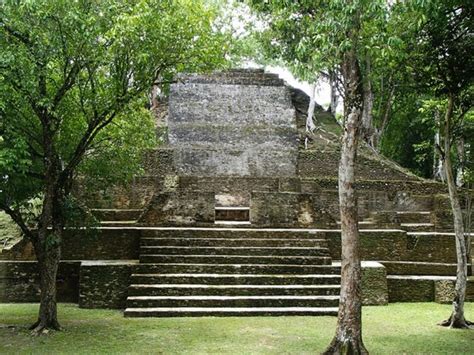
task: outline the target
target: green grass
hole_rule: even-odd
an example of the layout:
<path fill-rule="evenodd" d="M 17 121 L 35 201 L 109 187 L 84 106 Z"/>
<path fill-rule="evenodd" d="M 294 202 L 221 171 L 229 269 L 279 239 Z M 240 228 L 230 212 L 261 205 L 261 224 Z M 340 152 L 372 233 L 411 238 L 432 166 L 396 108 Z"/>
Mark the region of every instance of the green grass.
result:
<path fill-rule="evenodd" d="M 333 335 L 336 323 L 336 317 L 301 317 L 201 318 L 166 318 L 142 319 L 124 318 L 121 312 L 110 310 L 90 310 L 80 309 L 75 305 L 61 304 L 59 308 L 60 320 L 65 330 L 33 338 L 25 327 L 34 320 L 38 305 L 26 304 L 0 304 L 0 353 L 47 353 L 51 354 L 66 353 L 83 354 L 108 353 L 218 354 L 310 354 L 319 353 L 325 349 Z M 454 330 L 440 327 L 435 324 L 449 315 L 450 306 L 431 303 L 420 303 L 404 304 L 400 303 L 379 307 L 364 307 L 364 341 L 371 354 L 474 354 L 474 330 Z M 474 318 L 474 302 L 465 305 L 467 314 Z"/>

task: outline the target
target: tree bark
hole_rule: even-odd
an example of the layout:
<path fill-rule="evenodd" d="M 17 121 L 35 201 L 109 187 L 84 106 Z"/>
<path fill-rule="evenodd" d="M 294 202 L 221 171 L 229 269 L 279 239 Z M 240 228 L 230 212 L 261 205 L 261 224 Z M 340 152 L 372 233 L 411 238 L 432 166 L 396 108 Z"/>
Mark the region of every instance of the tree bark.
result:
<path fill-rule="evenodd" d="M 30 327 L 34 333 L 39 334 L 51 329 L 56 330 L 60 330 L 60 325 L 57 318 L 56 283 L 57 274 L 60 258 L 60 248 L 58 244 L 51 242 L 48 234 L 44 235 L 38 236 L 38 240 L 34 243 L 34 247 L 38 262 L 38 266 L 40 277 L 40 308 L 37 322 Z"/>
<path fill-rule="evenodd" d="M 59 331 L 60 327 L 57 317 L 56 286 L 56 278 L 61 255 L 60 245 L 64 223 L 63 218 L 64 186 L 67 182 L 67 178 L 60 181 L 61 169 L 60 159 L 54 147 L 54 134 L 51 128 L 52 124 L 52 118 L 46 115 L 42 118 L 43 128 L 43 140 L 45 175 L 45 184 L 42 210 L 37 229 L 36 237 L 33 241 L 33 245 L 38 262 L 38 269 L 40 276 L 40 306 L 38 320 L 30 328 L 36 334 L 40 334 L 51 329 Z"/>
<path fill-rule="evenodd" d="M 438 110 L 436 110 L 434 115 L 436 128 L 434 139 L 434 143 L 435 147 L 434 150 L 433 173 L 433 178 L 440 181 L 445 182 L 446 178 L 445 179 L 445 174 L 444 161 L 441 156 L 439 149 L 441 147 L 440 126 L 440 114 Z"/>
<path fill-rule="evenodd" d="M 310 139 L 310 135 L 312 134 L 316 127 L 313 120 L 314 113 L 315 107 L 315 99 L 317 87 L 317 83 L 315 82 L 312 88 L 311 96 L 310 97 L 310 101 L 307 114 L 306 124 L 306 128 L 305 133 L 306 133 L 305 142 L 305 149 L 309 148 L 308 147 L 308 142 Z"/>
<path fill-rule="evenodd" d="M 363 138 L 370 146 L 375 147 L 374 141 L 373 114 L 374 96 L 372 88 L 371 75 L 371 62 L 369 57 L 366 58 L 365 79 L 363 89 L 364 92 L 363 97 L 362 129 L 362 134 Z"/>
<path fill-rule="evenodd" d="M 342 67 L 345 84 L 346 101 L 345 106 L 346 116 L 342 141 L 339 169 L 339 198 L 341 221 L 341 242 L 342 246 L 341 275 L 341 286 L 338 319 L 335 337 L 324 354 L 368 354 L 362 340 L 361 295 L 361 270 L 357 202 L 356 192 L 354 187 L 355 181 L 355 164 L 363 106 L 363 93 L 361 85 L 361 73 L 355 51 L 351 50 L 345 54 Z"/>
<path fill-rule="evenodd" d="M 456 189 L 456 185 L 454 177 L 450 153 L 451 149 L 451 123 L 453 115 L 454 103 L 453 95 L 449 95 L 448 100 L 448 105 L 445 116 L 444 127 L 444 161 L 445 173 L 453 215 L 457 261 L 457 268 L 455 290 L 455 294 L 453 302 L 453 310 L 451 316 L 440 324 L 452 328 L 468 328 L 474 324 L 465 319 L 464 312 L 464 306 L 467 283 L 467 251 L 462 212 L 458 194 Z"/>
<path fill-rule="evenodd" d="M 373 147 L 378 151 L 380 151 L 380 143 L 383 136 L 386 128 L 390 120 L 391 115 L 392 103 L 395 92 L 395 86 L 392 84 L 388 94 L 387 102 L 386 100 L 383 113 L 381 126 L 378 129 L 374 127 L 373 140 Z M 390 82 L 391 84 L 391 79 Z"/>
<path fill-rule="evenodd" d="M 329 111 L 335 118 L 336 114 L 338 102 L 337 83 L 337 75 L 335 70 L 330 70 L 329 73 L 330 94 L 330 104 L 328 112 Z"/>

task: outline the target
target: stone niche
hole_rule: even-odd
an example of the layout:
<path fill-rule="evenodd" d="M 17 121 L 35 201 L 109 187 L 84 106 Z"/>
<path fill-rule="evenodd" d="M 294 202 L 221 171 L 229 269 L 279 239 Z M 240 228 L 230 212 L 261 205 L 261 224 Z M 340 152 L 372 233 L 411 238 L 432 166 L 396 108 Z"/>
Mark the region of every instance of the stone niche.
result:
<path fill-rule="evenodd" d="M 178 77 L 178 83 L 171 85 L 169 100 L 168 136 L 170 146 L 174 148 L 174 163 L 178 176 L 252 176 L 256 177 L 275 176 L 294 176 L 296 172 L 298 144 L 298 135 L 295 112 L 291 99 L 290 90 L 277 77 L 259 72 L 235 72 L 231 71 L 207 76 L 191 75 L 182 75 Z"/>

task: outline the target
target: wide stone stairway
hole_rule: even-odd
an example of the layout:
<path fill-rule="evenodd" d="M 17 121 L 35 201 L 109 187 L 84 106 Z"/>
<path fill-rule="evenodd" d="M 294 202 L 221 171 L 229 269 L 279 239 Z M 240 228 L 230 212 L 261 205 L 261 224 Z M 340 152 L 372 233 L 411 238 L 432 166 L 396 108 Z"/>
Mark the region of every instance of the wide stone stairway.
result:
<path fill-rule="evenodd" d="M 140 265 L 131 277 L 125 313 L 127 317 L 168 316 L 206 316 L 297 315 L 336 315 L 339 300 L 340 280 L 340 268 L 332 265 L 324 234 L 301 230 L 224 228 L 159 228 L 144 231 L 141 240 Z"/>

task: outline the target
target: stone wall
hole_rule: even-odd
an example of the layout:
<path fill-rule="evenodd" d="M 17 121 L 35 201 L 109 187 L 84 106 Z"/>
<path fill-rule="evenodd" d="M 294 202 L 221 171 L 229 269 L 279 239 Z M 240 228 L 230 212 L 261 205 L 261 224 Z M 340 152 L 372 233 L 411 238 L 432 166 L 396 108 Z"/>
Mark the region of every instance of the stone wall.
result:
<path fill-rule="evenodd" d="M 255 225 L 277 227 L 300 227 L 305 228 L 312 227 L 327 228 L 336 225 L 335 220 L 331 214 L 326 210 L 324 205 L 317 194 L 288 193 L 254 192 L 251 195 L 250 208 L 250 222 Z"/>
<path fill-rule="evenodd" d="M 157 193 L 149 205 L 145 210 L 139 219 L 138 223 L 142 225 L 153 226 L 160 225 L 164 226 L 169 225 L 193 225 L 210 224 L 214 223 L 215 215 L 215 194 L 212 192 L 196 191 L 176 191 L 178 192 Z"/>
<path fill-rule="evenodd" d="M 384 305 L 388 304 L 388 295 L 387 276 L 385 267 L 381 263 L 370 261 L 363 261 L 361 264 L 362 270 L 361 281 L 362 299 L 363 305 Z"/>
<path fill-rule="evenodd" d="M 387 278 L 389 294 L 389 302 L 427 302 L 450 303 L 453 301 L 455 280 L 455 276 L 407 276 L 391 275 Z M 474 280 L 472 277 L 468 279 L 466 295 L 466 301 L 474 301 Z"/>
<path fill-rule="evenodd" d="M 412 261 L 436 263 L 456 263 L 456 256 L 454 236 L 452 233 L 409 233 L 399 230 L 360 230 L 361 256 L 363 260 L 376 260 L 381 262 L 388 261 Z M 340 235 L 340 231 L 328 231 L 326 234 L 328 241 L 331 257 L 335 260 L 340 260 L 340 252 L 341 248 Z"/>
<path fill-rule="evenodd" d="M 38 267 L 36 261 L 0 261 L 0 302 L 38 302 L 40 293 Z M 76 261 L 62 261 L 59 267 L 57 279 L 57 298 L 59 302 L 72 302 L 77 303 L 79 298 L 79 276 L 80 262 Z"/>
<path fill-rule="evenodd" d="M 127 291 L 130 284 L 130 276 L 134 267 L 139 261 L 86 261 L 82 263 L 80 270 L 80 285 L 79 306 L 83 308 L 101 308 L 124 309 L 126 305 Z"/>
<path fill-rule="evenodd" d="M 290 92 L 277 77 L 258 71 L 231 71 L 224 73 L 217 73 L 205 76 L 193 75 L 183 75 L 178 78 L 178 83 L 171 85 L 169 101 L 168 133 L 170 146 L 174 148 L 174 162 L 178 175 L 187 176 L 294 176 L 296 172 L 296 164 L 298 144 L 298 135 L 294 108 L 291 102 Z"/>
<path fill-rule="evenodd" d="M 117 227 L 102 228 L 98 233 L 86 233 L 80 230 L 67 230 L 63 238 L 62 246 L 62 260 L 123 260 L 138 259 L 140 242 L 140 232 L 138 229 Z"/>

